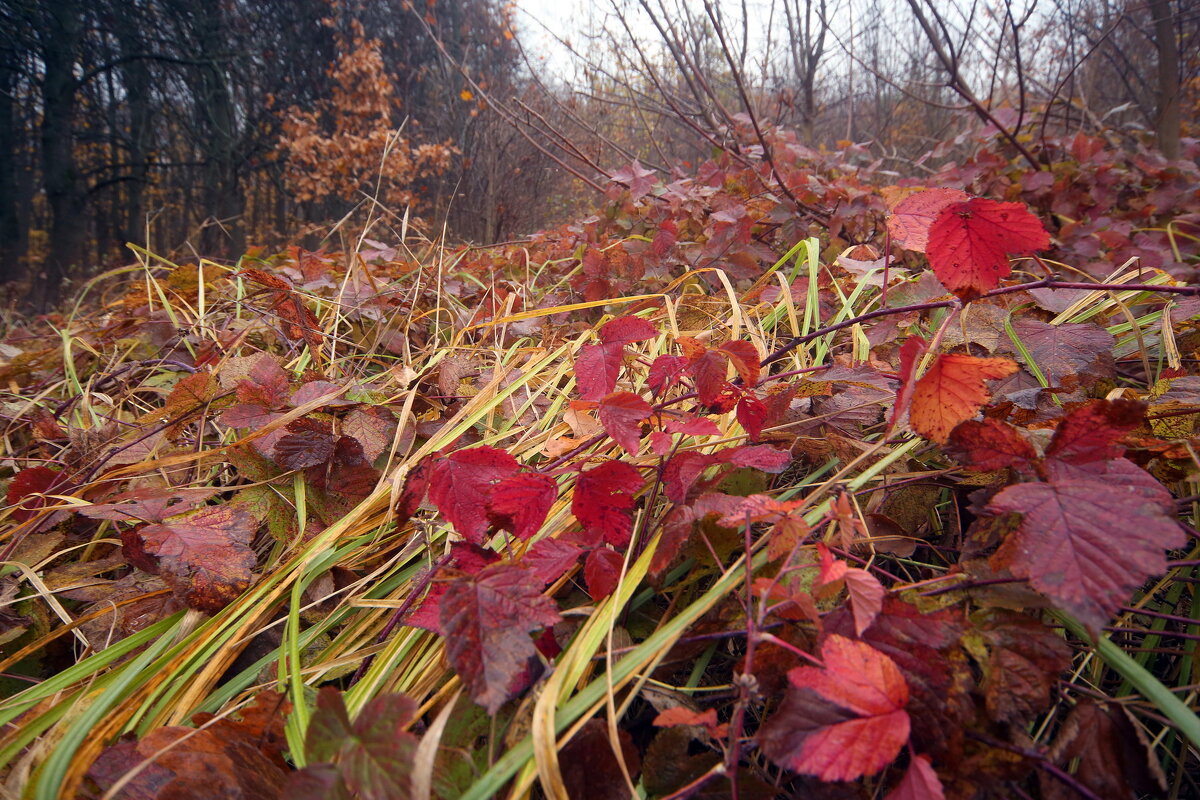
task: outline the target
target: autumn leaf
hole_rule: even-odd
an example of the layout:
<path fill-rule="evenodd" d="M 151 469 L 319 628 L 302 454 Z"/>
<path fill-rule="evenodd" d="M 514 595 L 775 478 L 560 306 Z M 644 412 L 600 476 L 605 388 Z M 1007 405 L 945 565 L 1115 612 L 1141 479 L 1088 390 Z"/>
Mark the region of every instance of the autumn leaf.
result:
<path fill-rule="evenodd" d="M 742 340 L 733 340 L 724 343 L 719 346 L 718 350 L 728 358 L 746 388 L 751 388 L 758 383 L 761 368 L 759 353 L 752 343 Z"/>
<path fill-rule="evenodd" d="M 769 410 L 763 402 L 752 395 L 746 394 L 739 399 L 736 408 L 736 418 L 753 442 L 759 440 L 769 415 Z"/>
<path fill-rule="evenodd" d="M 656 396 L 679 384 L 687 368 L 688 360 L 685 356 L 660 355 L 652 362 L 648 373 L 647 382 Z"/>
<path fill-rule="evenodd" d="M 326 793 L 369 800 L 387 800 L 411 795 L 411 777 L 418 739 L 404 728 L 416 717 L 417 704 L 403 694 L 382 694 L 369 699 L 351 723 L 341 691 L 327 685 L 320 690 L 304 741 L 305 756 L 308 763 L 304 772 L 320 774 L 327 771 L 332 782 Z M 289 789 L 309 777 L 301 773 L 289 781 Z M 286 790 L 281 797 L 295 796 Z"/>
<path fill-rule="evenodd" d="M 1008 468 L 1027 469 L 1038 459 L 1036 451 L 1026 438 L 1011 426 L 996 420 L 986 418 L 981 421 L 967 420 L 956 426 L 951 433 L 946 451 L 972 469 L 985 472 Z"/>
<path fill-rule="evenodd" d="M 598 410 L 598 416 L 607 433 L 623 448 L 632 455 L 636 456 L 640 448 L 641 430 L 641 422 L 651 416 L 652 409 L 649 403 L 639 396 L 630 392 L 616 392 L 601 398 Z"/>
<path fill-rule="evenodd" d="M 615 389 L 623 357 L 624 345 L 618 342 L 593 345 L 582 345 L 574 363 L 577 387 L 583 400 L 598 401 Z"/>
<path fill-rule="evenodd" d="M 892 413 L 888 421 L 888 426 L 891 430 L 909 409 L 916 383 L 913 379 L 921 358 L 927 350 L 927 344 L 924 339 L 917 336 L 909 336 L 899 350 L 899 374 L 900 386 L 893 407 Z"/>
<path fill-rule="evenodd" d="M 127 491 L 110 498 L 108 502 L 78 509 L 80 513 L 90 518 L 120 521 L 158 523 L 171 516 L 185 512 L 205 502 L 221 491 L 220 487 L 207 487 L 161 488 L 155 487 Z"/>
<path fill-rule="evenodd" d="M 948 188 L 935 188 L 917 192 L 901 200 L 893 209 L 887 221 L 887 225 L 892 241 L 904 248 L 919 252 L 925 252 L 930 228 L 940 212 L 948 206 L 964 202 L 970 199 L 970 195 L 960 190 Z"/>
<path fill-rule="evenodd" d="M 1102 469 L 1087 470 L 1055 462 L 1047 464 L 1050 481 L 1017 484 L 1003 489 L 987 506 L 995 514 L 1013 513 L 1022 515 L 1020 527 L 1006 538 L 992 558 L 994 568 L 1006 568 L 1079 619 L 1092 631 L 1098 631 L 1145 580 L 1166 570 L 1165 550 L 1181 547 L 1187 540 L 1174 517 L 1174 503 L 1170 493 L 1149 474 L 1123 458 L 1102 463 Z"/>
<path fill-rule="evenodd" d="M 1008 255 L 1026 254 L 1047 248 L 1051 241 L 1041 222 L 1022 203 L 1008 203 L 973 197 L 965 202 L 948 205 L 941 209 L 929 229 L 926 253 L 934 273 L 945 287 L 965 302 L 997 287 L 1000 281 L 1011 273 Z"/>
<path fill-rule="evenodd" d="M 602 342 L 606 344 L 623 345 L 652 339 L 658 336 L 658 331 L 653 324 L 642 318 L 633 316 L 624 316 L 611 320 L 600 327 L 598 334 Z"/>
<path fill-rule="evenodd" d="M 284 744 L 283 718 L 287 706 L 274 692 L 262 692 L 253 706 L 242 709 L 242 721 L 228 718 L 211 721 L 211 715 L 196 715 L 199 728 L 179 725 L 153 728 L 140 739 L 124 739 L 104 749 L 88 769 L 83 790 L 77 795 L 80 800 L 96 800 L 108 796 L 137 799 L 212 797 L 264 798 L 281 796 L 291 772 L 283 757 Z M 120 783 L 120 791 L 110 795 Z"/>
<path fill-rule="evenodd" d="M 1140 402 L 1125 399 L 1092 401 L 1076 409 L 1060 422 L 1046 450 L 1046 458 L 1077 465 L 1121 458 L 1125 449 L 1115 442 L 1142 425 L 1145 419 L 1146 405 Z"/>
<path fill-rule="evenodd" d="M 1035 617 L 1002 609 L 984 609 L 972 615 L 971 621 L 987 648 L 987 658 L 983 661 L 984 677 L 983 688 L 987 710 L 992 719 L 1003 722 L 1025 723 L 1048 708 L 1059 676 L 1070 665 L 1072 650 L 1063 637 Z"/>
<path fill-rule="evenodd" d="M 887 794 L 884 800 L 945 800 L 944 788 L 928 756 L 923 754 L 917 754 L 912 757 L 903 777 L 893 790 Z"/>
<path fill-rule="evenodd" d="M 912 394 L 910 410 L 910 423 L 916 432 L 933 441 L 944 444 L 952 431 L 958 424 L 974 416 L 990 397 L 984 381 L 1005 377 L 1016 371 L 1018 366 L 1007 358 L 984 358 L 953 354 L 940 354 L 929 369 L 917 382 Z"/>
<path fill-rule="evenodd" d="M 429 497 L 447 521 L 470 542 L 481 544 L 488 530 L 488 509 L 492 485 L 516 474 L 521 468 L 515 458 L 505 451 L 486 445 L 454 452 L 436 461 L 430 474 Z"/>
<path fill-rule="evenodd" d="M 624 558 L 622 554 L 606 547 L 592 549 L 585 562 L 584 569 L 584 575 L 589 595 L 597 602 L 609 596 L 617 587 L 624 564 Z"/>
<path fill-rule="evenodd" d="M 10 506 L 16 506 L 12 513 L 13 518 L 19 521 L 26 521 L 35 516 L 40 509 L 58 502 L 41 496 L 66 486 L 67 476 L 65 472 L 42 466 L 34 466 L 18 471 L 7 487 L 6 499 Z"/>
<path fill-rule="evenodd" d="M 498 528 L 511 531 L 518 539 L 527 540 L 538 532 L 558 494 L 558 487 L 554 479 L 546 475 L 526 472 L 504 478 L 491 486 L 488 492 L 488 517 Z"/>
<path fill-rule="evenodd" d="M 161 523 L 134 529 L 122 537 L 127 549 L 132 547 L 157 567 L 158 572 L 189 607 L 213 614 L 230 603 L 250 585 L 256 560 L 255 554 L 249 545 L 256 526 L 248 511 L 227 504 L 207 507 L 166 519 Z"/>
<path fill-rule="evenodd" d="M 440 621 L 446 636 L 446 651 L 450 662 L 467 687 L 473 699 L 493 714 L 528 683 L 531 659 L 536 662 L 536 650 L 528 634 L 559 622 L 560 616 L 553 601 L 541 593 L 543 581 L 531 571 L 514 565 L 496 564 L 486 568 L 476 575 L 460 578 L 450 584 L 440 604 Z"/>
<path fill-rule="evenodd" d="M 905 708 L 909 695 L 907 683 L 894 662 L 868 644 L 832 634 L 825 639 L 821 649 L 822 667 L 798 667 L 787 673 L 792 686 L 782 707 L 764 724 L 757 737 L 765 754 L 779 765 L 829 781 L 844 781 L 878 773 L 896 758 L 909 736 L 910 720 Z"/>
<path fill-rule="evenodd" d="M 577 481 L 572 501 L 572 512 L 588 534 L 598 543 L 602 541 L 619 548 L 628 545 L 632 532 L 631 511 L 635 502 L 635 494 L 645 484 L 641 474 L 634 466 L 623 462 L 613 460 L 605 462 L 594 468 L 582 471 Z"/>

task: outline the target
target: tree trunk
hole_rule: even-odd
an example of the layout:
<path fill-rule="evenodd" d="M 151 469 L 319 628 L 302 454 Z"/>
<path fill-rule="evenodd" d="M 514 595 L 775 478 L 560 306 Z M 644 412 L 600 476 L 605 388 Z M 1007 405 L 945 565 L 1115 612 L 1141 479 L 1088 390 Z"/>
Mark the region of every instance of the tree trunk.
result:
<path fill-rule="evenodd" d="M 1157 72 L 1158 86 L 1156 130 L 1158 147 L 1167 159 L 1174 160 L 1180 158 L 1180 137 L 1181 121 L 1179 67 L 1179 50 L 1174 28 L 1175 15 L 1172 11 L 1170 0 L 1150 0 L 1149 4 L 1154 22 L 1155 39 L 1157 50 Z"/>
<path fill-rule="evenodd" d="M 79 6 L 75 2 L 61 1 L 48 5 L 46 37 L 41 48 L 45 74 L 42 84 L 43 115 L 41 136 L 42 150 L 43 182 L 51 215 L 49 252 L 39 274 L 35 276 L 30 296 L 34 306 L 44 311 L 59 299 L 71 274 L 81 266 L 87 236 L 84 223 L 85 197 L 75 163 L 73 127 L 77 89 L 74 68 L 83 25 Z"/>
<path fill-rule="evenodd" d="M 5 198 L 0 204 L 0 282 L 10 282 L 21 277 L 21 265 L 24 256 L 18 207 L 18 142 L 21 138 L 17 129 L 18 119 L 14 94 L 19 72 L 19 56 L 15 46 L 5 41 L 5 46 L 0 47 L 0 198 Z"/>

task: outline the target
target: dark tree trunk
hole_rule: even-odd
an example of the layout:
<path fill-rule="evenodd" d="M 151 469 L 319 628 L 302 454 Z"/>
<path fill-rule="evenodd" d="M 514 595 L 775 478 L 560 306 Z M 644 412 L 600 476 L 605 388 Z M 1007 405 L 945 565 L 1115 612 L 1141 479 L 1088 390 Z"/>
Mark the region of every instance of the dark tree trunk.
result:
<path fill-rule="evenodd" d="M 75 165 L 73 128 L 77 87 L 74 68 L 83 25 L 80 6 L 74 2 L 61 0 L 46 6 L 47 24 L 42 49 L 44 76 L 42 87 L 43 112 L 42 129 L 42 153 L 43 183 L 51 216 L 49 250 L 40 274 L 35 276 L 30 296 L 35 307 L 44 310 L 60 298 L 67 280 L 82 264 L 86 233 L 84 223 L 86 198 Z"/>
<path fill-rule="evenodd" d="M 23 138 L 17 127 L 19 123 L 14 94 L 19 74 L 19 53 L 14 45 L 6 42 L 0 46 L 0 282 L 8 283 L 21 277 L 24 254 L 18 196 L 18 144 Z"/>
<path fill-rule="evenodd" d="M 1180 136 L 1181 122 L 1179 70 L 1180 58 L 1174 23 L 1175 19 L 1170 0 L 1150 0 L 1149 4 L 1154 21 L 1155 40 L 1157 51 L 1157 82 L 1158 88 L 1156 130 L 1158 147 L 1166 158 L 1173 160 L 1180 158 Z"/>

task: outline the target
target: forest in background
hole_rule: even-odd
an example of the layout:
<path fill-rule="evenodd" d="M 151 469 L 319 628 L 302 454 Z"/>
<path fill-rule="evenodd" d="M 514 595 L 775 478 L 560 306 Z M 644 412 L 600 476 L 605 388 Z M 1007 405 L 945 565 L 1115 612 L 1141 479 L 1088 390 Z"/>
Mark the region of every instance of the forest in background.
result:
<path fill-rule="evenodd" d="M 129 262 L 128 242 L 182 257 L 237 258 L 250 245 L 273 247 L 301 237 L 314 246 L 350 213 L 399 229 L 406 216 L 419 218 L 426 235 L 485 244 L 535 232 L 587 207 L 586 195 L 634 159 L 666 174 L 683 175 L 718 148 L 737 145 L 736 126 L 794 129 L 803 145 L 843 153 L 849 169 L 868 165 L 897 174 L 930 171 L 971 151 L 967 133 L 998 129 L 1035 169 L 1050 165 L 1039 141 L 1077 132 L 1100 133 L 1113 148 L 1155 146 L 1168 158 L 1194 155 L 1200 15 L 1181 0 L 970 3 L 872 0 L 772 0 L 748 4 L 660 0 L 598 4 L 562 43 L 571 55 L 548 62 L 520 42 L 536 26 L 511 3 L 492 0 L 234 0 L 199 4 L 174 0 L 2 0 L 0 15 L 0 279 L 21 302 L 43 309 L 104 267 Z M 546 75 L 544 64 L 571 65 L 571 75 Z"/>

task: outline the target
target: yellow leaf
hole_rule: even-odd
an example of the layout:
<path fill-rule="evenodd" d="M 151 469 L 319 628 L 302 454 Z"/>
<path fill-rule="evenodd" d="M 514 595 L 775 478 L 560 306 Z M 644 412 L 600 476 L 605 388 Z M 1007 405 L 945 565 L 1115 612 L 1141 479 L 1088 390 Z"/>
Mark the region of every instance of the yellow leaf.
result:
<path fill-rule="evenodd" d="M 460 93 L 460 98 L 464 101 L 471 101 L 474 97 L 473 93 L 467 89 L 463 89 Z"/>

